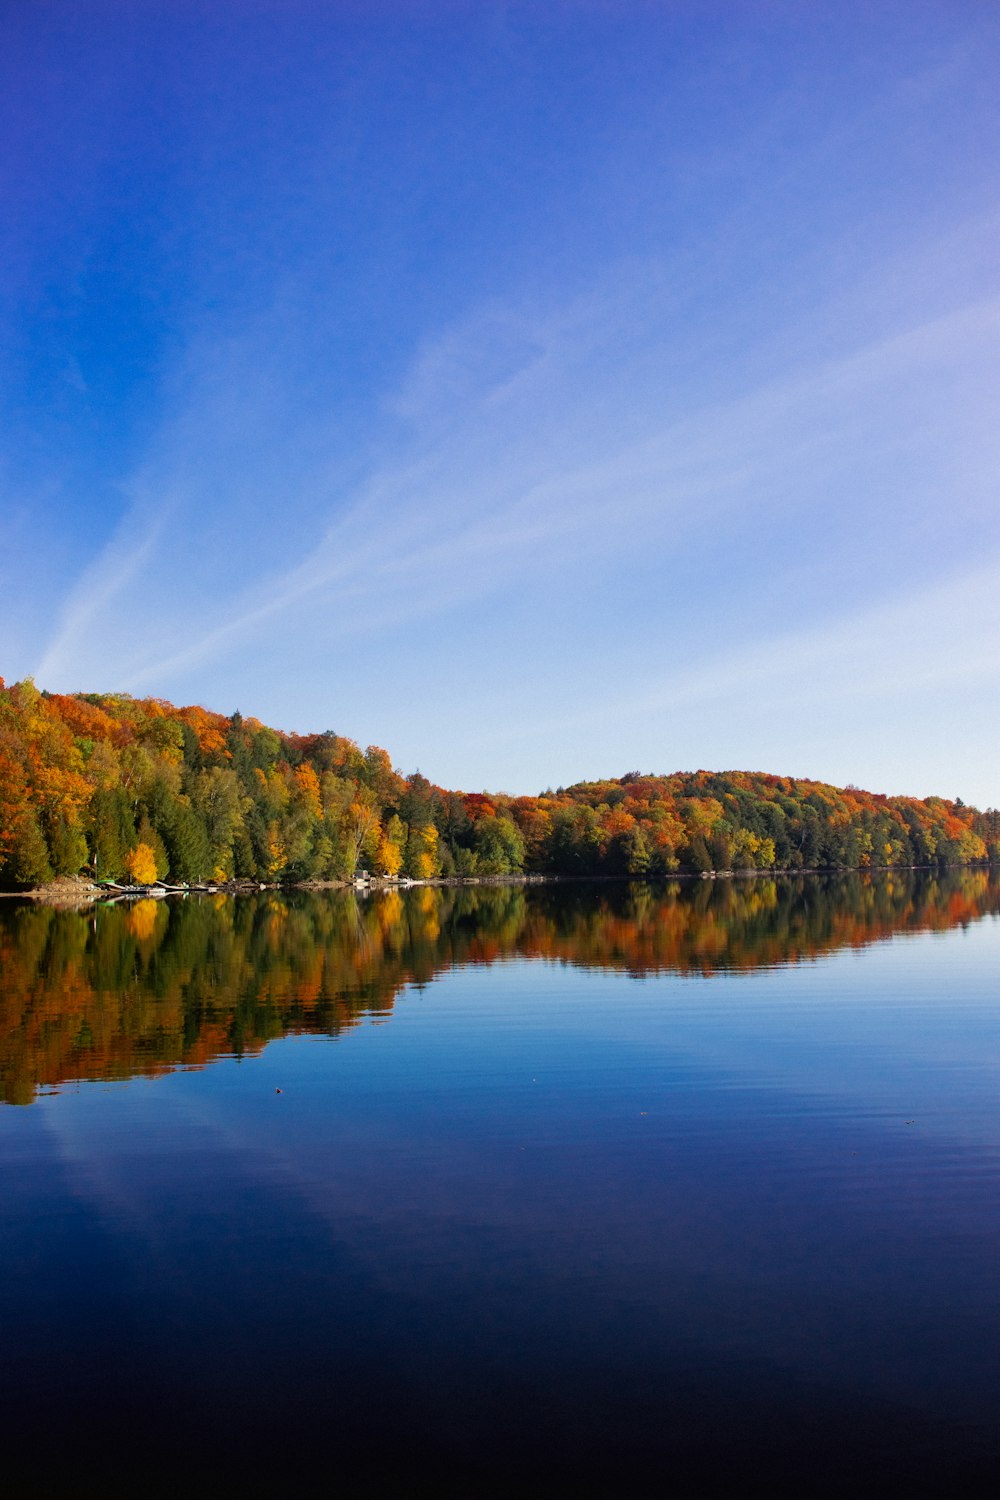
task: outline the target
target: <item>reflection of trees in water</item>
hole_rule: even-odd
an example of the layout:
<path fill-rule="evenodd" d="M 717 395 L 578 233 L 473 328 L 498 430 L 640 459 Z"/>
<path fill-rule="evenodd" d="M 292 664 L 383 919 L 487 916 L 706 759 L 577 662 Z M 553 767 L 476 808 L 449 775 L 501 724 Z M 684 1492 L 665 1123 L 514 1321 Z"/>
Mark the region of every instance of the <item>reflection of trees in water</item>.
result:
<path fill-rule="evenodd" d="M 75 1078 L 116 1078 L 205 1063 L 218 1056 L 254 1052 L 274 1037 L 297 1032 L 337 1034 L 367 1016 L 386 1017 L 405 984 L 423 984 L 455 964 L 489 964 L 509 954 L 639 974 L 667 971 L 708 974 L 804 960 L 848 946 L 860 947 L 898 932 L 949 928 L 1000 911 L 1000 887 L 983 869 L 936 872 L 893 871 L 880 876 L 702 881 L 695 883 L 422 888 L 358 900 L 352 892 L 288 892 L 236 899 L 224 897 L 106 907 L 83 915 L 34 905 L 0 912 L 0 1086 L 8 1102 L 31 1102 L 37 1086 Z"/>

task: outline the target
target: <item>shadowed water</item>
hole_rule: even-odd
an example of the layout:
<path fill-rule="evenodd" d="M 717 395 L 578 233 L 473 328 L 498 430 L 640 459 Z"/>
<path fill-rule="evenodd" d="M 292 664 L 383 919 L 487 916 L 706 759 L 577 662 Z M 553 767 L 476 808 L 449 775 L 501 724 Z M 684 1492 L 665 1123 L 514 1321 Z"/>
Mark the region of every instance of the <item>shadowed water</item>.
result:
<path fill-rule="evenodd" d="M 316 1479 L 350 1493 L 397 1493 L 422 1475 L 456 1493 L 577 1489 L 588 1479 L 608 1493 L 765 1482 L 813 1491 L 989 1482 L 1000 1475 L 1000 995 L 1000 891 L 983 871 L 828 879 L 417 890 L 360 900 L 343 892 L 119 905 L 81 914 L 7 903 L 0 913 L 0 1081 L 11 1108 L 0 1110 L 0 1420 L 6 1474 L 76 1479 L 99 1470 L 151 1489 L 205 1493 L 234 1478 L 253 1491 Z"/>

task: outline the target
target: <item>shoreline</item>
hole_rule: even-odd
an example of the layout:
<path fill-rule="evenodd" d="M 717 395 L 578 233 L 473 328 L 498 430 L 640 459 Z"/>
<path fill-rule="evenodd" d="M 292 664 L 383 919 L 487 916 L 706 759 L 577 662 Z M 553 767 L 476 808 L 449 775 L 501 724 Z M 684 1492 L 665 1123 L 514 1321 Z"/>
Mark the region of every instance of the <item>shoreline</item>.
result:
<path fill-rule="evenodd" d="M 628 874 L 565 874 L 553 872 L 526 872 L 497 875 L 440 876 L 423 879 L 376 877 L 327 881 L 236 881 L 199 883 L 181 887 L 110 888 L 81 877 L 58 877 L 45 885 L 21 891 L 0 891 L 0 900 L 26 901 L 59 909 L 82 909 L 96 905 L 143 900 L 159 900 L 178 895 L 248 895 L 268 891 L 313 891 L 352 890 L 358 894 L 426 888 L 490 887 L 577 883 L 633 882 L 657 885 L 672 881 L 704 881 L 884 874 L 900 871 L 930 871 L 946 869 L 991 870 L 989 862 L 841 867 L 788 868 L 693 871 L 678 870 L 664 875 Z"/>

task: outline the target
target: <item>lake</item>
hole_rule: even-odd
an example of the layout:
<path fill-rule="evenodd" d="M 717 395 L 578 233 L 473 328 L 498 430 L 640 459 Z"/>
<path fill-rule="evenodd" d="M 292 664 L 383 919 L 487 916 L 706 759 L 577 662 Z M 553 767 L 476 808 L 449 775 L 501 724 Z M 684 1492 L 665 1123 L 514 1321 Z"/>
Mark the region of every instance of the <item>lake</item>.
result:
<path fill-rule="evenodd" d="M 294 891 L 105 905 L 82 913 L 0 902 L 0 1451 L 5 1482 L 105 1482 L 200 1494 L 230 1482 L 272 1494 L 303 1483 L 351 1494 L 402 1493 L 425 1479 L 441 1493 L 703 1492 L 755 1483 L 813 1492 L 994 1483 L 1000 1474 L 1000 885 L 983 870 L 833 877 L 430 889 L 371 895 Z"/>

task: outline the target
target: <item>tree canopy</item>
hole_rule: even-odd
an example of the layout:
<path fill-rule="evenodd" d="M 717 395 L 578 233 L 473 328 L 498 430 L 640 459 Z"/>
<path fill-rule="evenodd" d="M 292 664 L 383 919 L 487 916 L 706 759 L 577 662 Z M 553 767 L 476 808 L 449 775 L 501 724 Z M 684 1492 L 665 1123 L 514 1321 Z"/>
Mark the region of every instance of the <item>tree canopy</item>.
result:
<path fill-rule="evenodd" d="M 940 798 L 892 797 L 805 780 L 745 771 L 626 775 L 525 797 L 451 791 L 394 769 L 387 751 L 329 732 L 306 736 L 283 734 L 252 718 L 120 694 L 59 695 L 40 691 L 30 679 L 7 687 L 0 678 L 0 885 L 17 889 L 82 871 L 110 879 L 197 881 L 347 880 L 363 868 L 385 877 L 494 876 L 531 872 L 588 875 L 665 876 L 679 871 L 864 868 L 899 865 L 964 864 L 1000 860 L 1000 814 Z"/>

